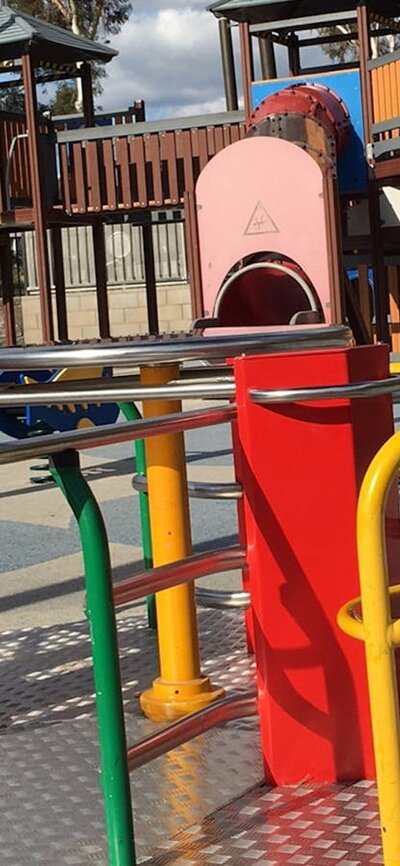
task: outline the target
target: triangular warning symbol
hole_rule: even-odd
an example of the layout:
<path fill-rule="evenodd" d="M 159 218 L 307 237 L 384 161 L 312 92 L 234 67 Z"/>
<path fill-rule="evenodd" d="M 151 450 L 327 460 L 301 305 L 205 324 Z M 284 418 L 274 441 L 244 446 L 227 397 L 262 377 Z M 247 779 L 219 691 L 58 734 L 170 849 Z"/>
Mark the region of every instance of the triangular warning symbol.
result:
<path fill-rule="evenodd" d="M 255 235 L 279 232 L 279 229 L 267 211 L 263 203 L 259 199 L 251 215 L 244 233 L 244 235 Z"/>

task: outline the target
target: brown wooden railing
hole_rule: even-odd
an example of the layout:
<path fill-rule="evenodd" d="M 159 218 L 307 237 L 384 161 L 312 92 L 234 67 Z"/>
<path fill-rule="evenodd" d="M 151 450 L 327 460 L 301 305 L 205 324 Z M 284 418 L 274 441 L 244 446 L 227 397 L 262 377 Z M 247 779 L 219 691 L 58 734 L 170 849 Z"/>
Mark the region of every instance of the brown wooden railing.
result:
<path fill-rule="evenodd" d="M 243 112 L 234 112 L 160 122 L 126 123 L 82 129 L 61 130 L 53 139 L 51 121 L 48 127 L 42 126 L 45 174 L 49 178 L 49 165 L 53 164 L 56 191 L 52 188 L 46 196 L 46 206 L 57 206 L 57 214 L 76 215 L 179 205 L 183 203 L 185 193 L 193 191 L 200 172 L 211 158 L 226 146 L 242 138 L 245 132 Z M 31 184 L 25 120 L 22 115 L 2 114 L 0 120 L 0 213 L 31 207 Z"/>
<path fill-rule="evenodd" d="M 229 114 L 215 115 L 161 122 L 156 122 L 63 132 L 58 135 L 62 198 L 66 212 L 71 214 L 170 206 L 181 204 L 185 193 L 193 190 L 200 171 L 216 153 L 244 136 L 244 119 L 241 111 Z"/>

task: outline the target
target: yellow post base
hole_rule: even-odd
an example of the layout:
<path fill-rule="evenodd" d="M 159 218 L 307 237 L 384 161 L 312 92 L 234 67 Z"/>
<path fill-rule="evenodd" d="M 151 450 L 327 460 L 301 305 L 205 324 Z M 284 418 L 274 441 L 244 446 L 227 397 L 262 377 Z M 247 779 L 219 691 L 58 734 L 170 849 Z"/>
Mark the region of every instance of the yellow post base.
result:
<path fill-rule="evenodd" d="M 179 682 L 168 682 L 159 677 L 153 681 L 152 687 L 141 694 L 140 699 L 141 709 L 148 718 L 154 721 L 173 721 L 201 709 L 210 703 L 224 696 L 224 690 L 213 686 L 210 682 L 208 677 L 203 677 L 189 681 Z"/>

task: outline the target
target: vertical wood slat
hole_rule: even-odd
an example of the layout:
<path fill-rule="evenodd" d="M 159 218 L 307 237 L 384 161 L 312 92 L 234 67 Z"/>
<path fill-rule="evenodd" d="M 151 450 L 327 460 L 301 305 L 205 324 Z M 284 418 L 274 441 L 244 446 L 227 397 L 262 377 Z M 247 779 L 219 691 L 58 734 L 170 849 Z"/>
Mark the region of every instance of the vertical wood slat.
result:
<path fill-rule="evenodd" d="M 93 210 L 97 212 L 101 210 L 101 194 L 99 168 L 98 149 L 98 145 L 96 141 L 88 141 L 86 144 L 86 157 L 88 188 L 88 204 Z"/>
<path fill-rule="evenodd" d="M 70 182 L 68 158 L 67 145 L 62 143 L 59 147 L 61 178 L 61 184 L 62 198 L 66 212 L 70 214 L 72 212 Z"/>
<path fill-rule="evenodd" d="M 184 190 L 189 192 L 194 190 L 193 158 L 192 155 L 190 130 L 176 131 L 176 151 L 178 159 L 182 159 L 184 172 Z"/>
<path fill-rule="evenodd" d="M 216 127 L 215 130 L 215 152 L 218 153 L 225 147 L 224 136 L 224 132 L 222 127 Z"/>
<path fill-rule="evenodd" d="M 130 155 L 131 163 L 134 164 L 136 170 L 137 190 L 137 202 L 135 202 L 136 206 L 141 207 L 147 207 L 148 205 L 147 185 L 146 180 L 145 161 L 143 137 L 137 136 L 139 137 L 131 137 L 129 141 Z"/>
<path fill-rule="evenodd" d="M 371 325 L 372 321 L 372 314 L 370 298 L 370 290 L 368 274 L 368 265 L 361 264 L 358 269 L 359 275 L 359 301 L 360 311 L 369 334 L 372 338 L 372 329 Z"/>
<path fill-rule="evenodd" d="M 106 198 L 105 209 L 115 210 L 117 206 L 117 195 L 115 173 L 115 169 L 113 145 L 113 141 L 110 139 L 104 139 L 102 142 L 102 152 L 105 176 L 106 192 Z"/>
<path fill-rule="evenodd" d="M 154 134 L 144 135 L 144 141 L 145 157 L 152 180 L 154 202 L 157 206 L 161 206 L 163 203 L 163 195 L 161 173 L 160 153 L 158 135 L 153 133 Z"/>
<path fill-rule="evenodd" d="M 395 265 L 391 265 L 387 268 L 388 272 L 389 305 L 391 324 L 392 352 L 400 352 L 400 304 L 399 267 Z"/>
<path fill-rule="evenodd" d="M 199 168 L 201 172 L 209 160 L 207 142 L 207 132 L 205 128 L 198 129 L 192 130 L 192 152 L 194 157 L 198 157 L 199 161 Z"/>
<path fill-rule="evenodd" d="M 129 208 L 132 206 L 132 195 L 130 177 L 129 165 L 128 142 L 126 138 L 121 138 L 116 140 L 116 158 L 120 173 L 120 178 L 121 192 L 120 199 L 124 207 Z"/>
<path fill-rule="evenodd" d="M 80 213 L 86 212 L 86 187 L 84 167 L 83 156 L 83 142 L 77 142 L 72 144 L 74 170 L 76 185 L 76 202 L 78 210 Z"/>
<path fill-rule="evenodd" d="M 209 127 L 208 129 L 207 127 L 207 138 L 208 150 L 209 158 L 216 154 L 215 137 L 214 133 L 214 129 L 213 127 Z"/>
<path fill-rule="evenodd" d="M 179 195 L 177 168 L 177 160 L 175 144 L 175 136 L 174 132 L 160 133 L 160 157 L 161 161 L 166 163 L 167 171 L 167 179 L 166 184 L 168 188 L 168 193 L 171 204 L 178 204 L 180 200 Z"/>

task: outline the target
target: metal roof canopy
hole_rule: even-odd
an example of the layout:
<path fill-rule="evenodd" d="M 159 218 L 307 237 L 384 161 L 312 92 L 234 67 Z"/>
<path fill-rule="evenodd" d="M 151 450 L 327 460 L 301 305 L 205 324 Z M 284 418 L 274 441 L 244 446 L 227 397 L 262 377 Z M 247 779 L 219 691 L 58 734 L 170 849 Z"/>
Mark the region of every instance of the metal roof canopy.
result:
<path fill-rule="evenodd" d="M 35 61 L 60 65 L 86 61 L 109 62 L 118 52 L 108 47 L 83 37 L 77 36 L 65 29 L 13 9 L 0 0 L 0 61 L 16 59 L 28 53 Z"/>
<path fill-rule="evenodd" d="M 282 27 L 285 21 L 286 28 L 295 29 L 290 26 L 293 19 L 297 22 L 304 21 L 304 26 L 311 17 L 315 20 L 329 18 L 330 24 L 334 24 L 343 13 L 356 12 L 357 0 L 326 0 L 322 7 L 325 13 L 321 14 L 321 0 L 218 0 L 207 7 L 216 17 L 223 17 L 233 21 L 257 24 L 277 21 Z M 388 18 L 395 18 L 400 16 L 400 0 L 370 0 L 368 7 L 370 12 Z M 315 22 L 312 26 L 318 26 Z"/>

